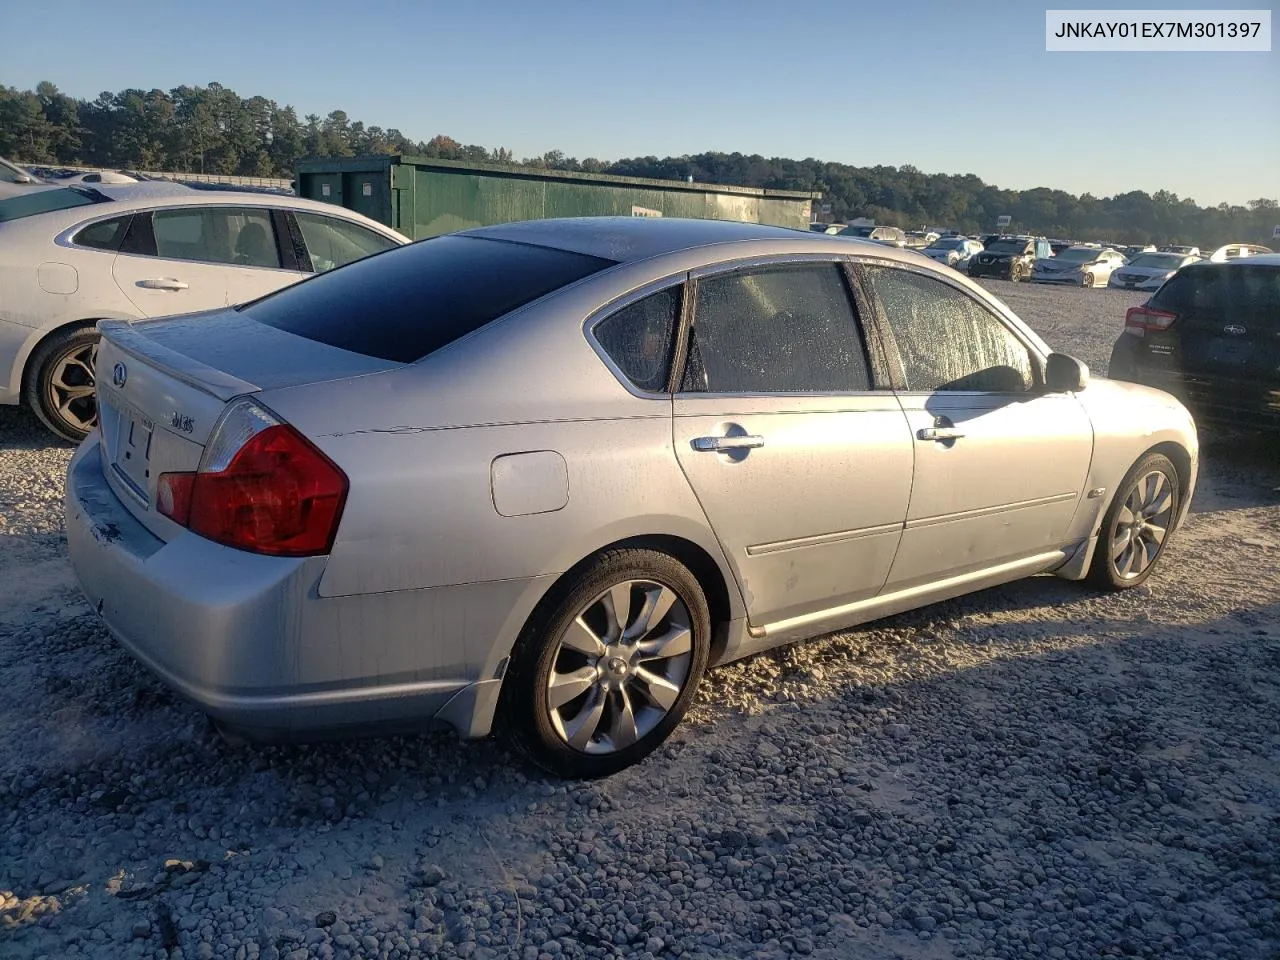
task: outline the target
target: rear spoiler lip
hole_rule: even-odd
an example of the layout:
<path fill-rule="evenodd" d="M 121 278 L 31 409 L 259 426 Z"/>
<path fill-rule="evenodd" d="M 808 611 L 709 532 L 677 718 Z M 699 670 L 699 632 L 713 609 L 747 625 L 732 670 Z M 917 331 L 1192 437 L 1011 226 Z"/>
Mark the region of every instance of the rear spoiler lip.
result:
<path fill-rule="evenodd" d="M 121 320 L 100 320 L 97 325 L 99 333 L 117 347 L 129 354 L 154 366 L 162 372 L 223 401 L 228 401 L 238 396 L 260 392 L 260 387 L 165 346 L 146 336 L 130 322 Z"/>

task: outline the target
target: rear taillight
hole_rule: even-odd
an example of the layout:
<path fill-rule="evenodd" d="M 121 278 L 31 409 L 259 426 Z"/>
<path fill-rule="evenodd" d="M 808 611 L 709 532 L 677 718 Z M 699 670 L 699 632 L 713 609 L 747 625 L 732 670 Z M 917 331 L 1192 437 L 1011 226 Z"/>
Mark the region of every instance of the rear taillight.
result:
<path fill-rule="evenodd" d="M 1162 331 L 1168 329 L 1176 318 L 1175 314 L 1154 309 L 1145 305 L 1128 309 L 1125 318 L 1125 332 L 1135 334 L 1141 337 L 1148 331 Z"/>
<path fill-rule="evenodd" d="M 252 552 L 281 556 L 307 556 L 330 552 L 348 490 L 347 477 L 333 462 L 297 431 L 252 402 L 243 399 L 230 406 L 215 428 L 196 473 L 167 473 L 158 477 L 157 510 L 197 534 L 224 545 Z"/>

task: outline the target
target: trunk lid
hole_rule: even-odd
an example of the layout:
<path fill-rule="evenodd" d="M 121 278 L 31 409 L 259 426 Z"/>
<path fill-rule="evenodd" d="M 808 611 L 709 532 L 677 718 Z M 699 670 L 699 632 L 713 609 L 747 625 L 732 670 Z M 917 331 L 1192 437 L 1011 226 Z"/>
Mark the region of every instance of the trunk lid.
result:
<path fill-rule="evenodd" d="M 99 326 L 102 336 L 97 358 L 97 392 L 104 475 L 128 510 L 155 535 L 167 541 L 180 527 L 154 510 L 158 477 L 165 472 L 195 471 L 218 417 L 231 399 L 269 389 L 344 378 L 393 369 L 401 364 L 352 353 L 259 324 L 231 309 L 133 324 L 122 321 L 102 321 Z"/>

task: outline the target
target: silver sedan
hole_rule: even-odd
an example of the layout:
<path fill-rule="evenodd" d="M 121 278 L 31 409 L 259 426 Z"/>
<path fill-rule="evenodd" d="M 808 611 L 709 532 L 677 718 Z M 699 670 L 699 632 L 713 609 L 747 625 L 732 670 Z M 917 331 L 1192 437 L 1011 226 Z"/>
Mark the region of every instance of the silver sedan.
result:
<path fill-rule="evenodd" d="M 69 554 L 83 590 L 112 633 L 145 665 L 225 726 L 268 739 L 441 721 L 474 738 L 499 727 L 532 759 L 562 776 L 602 776 L 635 762 L 659 745 L 688 709 L 707 666 L 1018 578 L 1047 572 L 1117 590 L 1146 581 L 1190 506 L 1199 453 L 1193 420 L 1174 398 L 1150 388 L 1090 378 L 1083 364 L 1051 348 L 983 288 L 915 252 L 770 227 L 711 221 L 597 218 L 505 224 L 442 237 L 376 255 L 237 308 L 141 323 L 101 323 L 100 425 L 74 454 L 66 490 Z"/>

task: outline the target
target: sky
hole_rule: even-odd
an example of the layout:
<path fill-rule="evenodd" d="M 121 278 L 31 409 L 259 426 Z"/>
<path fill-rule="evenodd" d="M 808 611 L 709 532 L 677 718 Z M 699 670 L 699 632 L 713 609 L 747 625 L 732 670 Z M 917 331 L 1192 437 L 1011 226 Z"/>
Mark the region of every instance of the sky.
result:
<path fill-rule="evenodd" d="M 1045 51 L 1045 9 L 1097 9 L 1104 2 L 971 0 L 809 0 L 793 4 L 755 0 L 651 0 L 642 4 L 557 0 L 472 2 L 319 0 L 283 5 L 224 0 L 189 18 L 180 2 L 57 3 L 57 28 L 39 30 L 40 43 L 18 28 L 0 33 L 0 83 L 28 90 L 47 79 L 70 95 L 92 99 L 105 90 L 222 83 L 244 97 L 259 95 L 296 108 L 300 116 L 343 109 L 351 118 L 426 140 L 438 133 L 528 158 L 554 149 L 579 158 L 681 155 L 715 151 L 820 159 L 859 166 L 911 164 L 926 172 L 971 173 L 1006 189 L 1045 186 L 1098 196 L 1165 189 L 1204 205 L 1280 196 L 1280 36 L 1269 53 L 1050 53 Z M 1126 9 L 1271 9 L 1277 33 L 1276 1 L 1130 3 Z"/>

